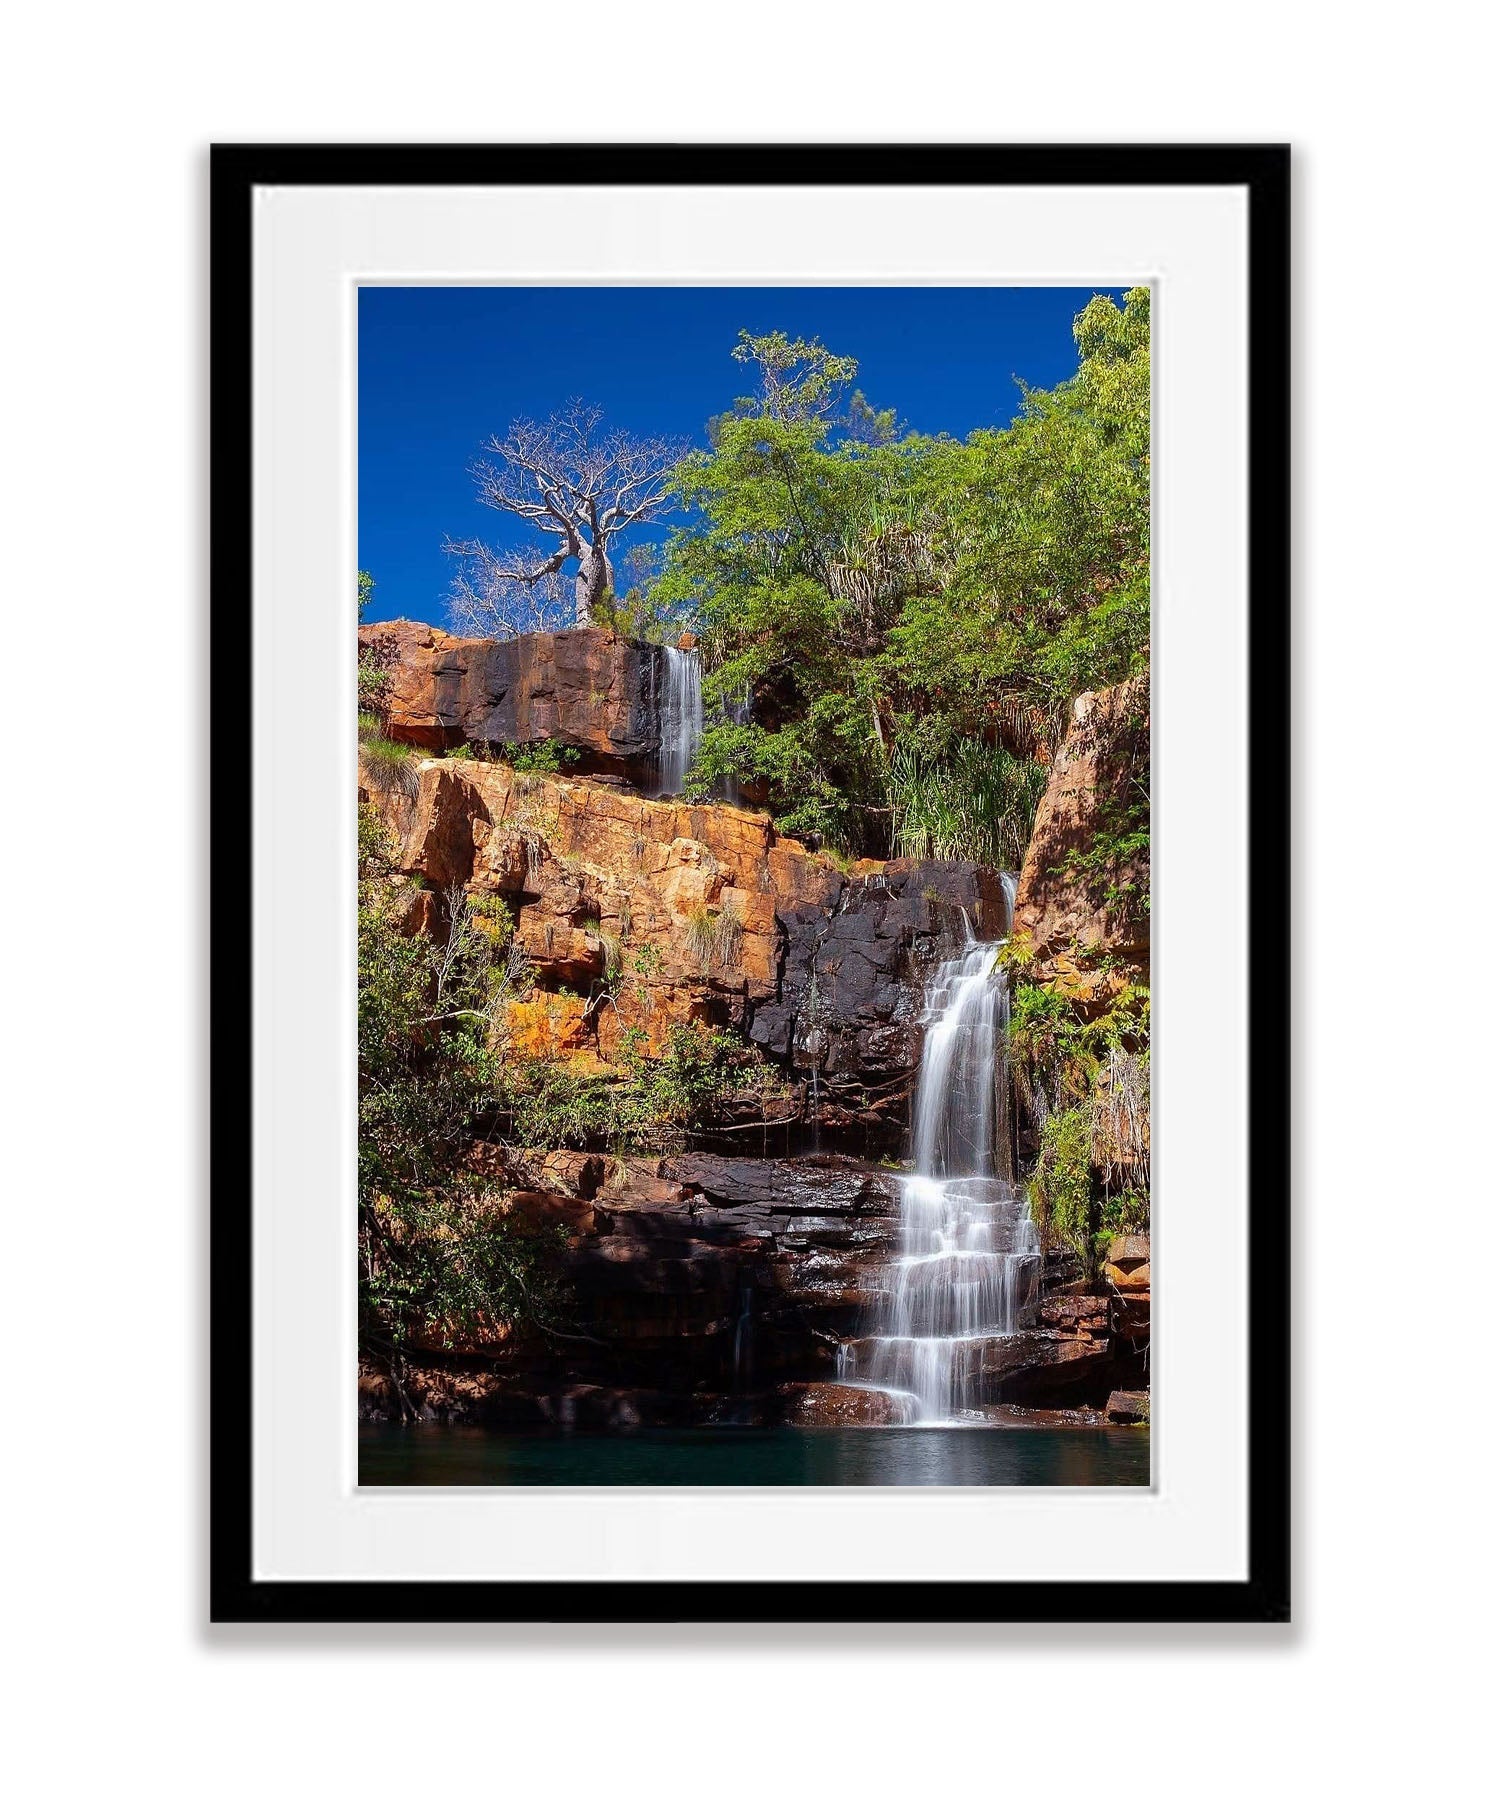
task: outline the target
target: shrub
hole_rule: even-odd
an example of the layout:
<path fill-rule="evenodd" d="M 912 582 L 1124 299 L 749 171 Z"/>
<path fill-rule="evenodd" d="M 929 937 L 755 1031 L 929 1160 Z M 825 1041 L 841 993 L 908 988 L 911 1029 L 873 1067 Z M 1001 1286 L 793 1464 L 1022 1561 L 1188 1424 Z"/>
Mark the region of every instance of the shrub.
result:
<path fill-rule="evenodd" d="M 550 738 L 536 743 L 524 745 L 502 744 L 494 748 L 496 756 L 520 773 L 545 774 L 558 774 L 577 765 L 581 754 L 575 747 L 562 745 Z"/>
<path fill-rule="evenodd" d="M 1090 1150 L 1091 1130 L 1088 1112 L 1077 1105 L 1051 1115 L 1042 1127 L 1040 1156 L 1027 1188 L 1033 1216 L 1045 1240 L 1062 1242 L 1082 1255 L 1088 1255 L 1092 1247 Z"/>
<path fill-rule="evenodd" d="M 359 1312 L 361 1346 L 384 1360 L 400 1393 L 402 1358 L 414 1333 L 448 1342 L 480 1325 L 546 1319 L 556 1301 L 552 1246 L 547 1237 L 511 1217 L 469 1163 L 473 1143 L 492 1107 L 500 1065 L 487 1034 L 490 976 L 504 947 L 479 928 L 461 891 L 449 893 L 447 938 L 405 934 L 411 884 L 392 881 L 391 838 L 370 807 L 361 808 L 358 928 L 359 1134 L 358 1138 Z M 477 918 L 500 931 L 500 911 L 483 901 Z"/>
<path fill-rule="evenodd" d="M 609 1146 L 617 1150 L 660 1150 L 678 1147 L 696 1131 L 710 1127 L 727 1098 L 762 1091 L 762 1065 L 732 1033 L 695 1023 L 673 1027 L 664 1056 L 647 1056 L 645 1034 L 635 1027 L 623 1033 L 619 1056 L 622 1072 L 618 1079 L 576 1073 L 557 1061 L 513 1061 L 499 1071 L 500 1093 L 509 1118 L 509 1138 L 520 1146 L 539 1148 Z"/>

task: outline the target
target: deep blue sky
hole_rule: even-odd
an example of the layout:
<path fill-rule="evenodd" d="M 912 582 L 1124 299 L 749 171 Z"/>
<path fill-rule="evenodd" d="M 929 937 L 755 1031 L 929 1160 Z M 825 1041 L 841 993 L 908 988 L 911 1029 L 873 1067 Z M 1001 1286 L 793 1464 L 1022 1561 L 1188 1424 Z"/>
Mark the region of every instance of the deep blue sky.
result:
<path fill-rule="evenodd" d="M 753 372 L 729 357 L 740 328 L 812 338 L 859 360 L 858 384 L 875 407 L 895 407 L 899 420 L 918 431 L 965 436 L 975 428 L 1004 426 L 1017 410 L 1016 376 L 1035 386 L 1053 386 L 1077 368 L 1070 323 L 1096 289 L 689 288 L 393 288 L 362 288 L 359 299 L 359 564 L 377 578 L 369 619 L 403 616 L 444 625 L 450 560 L 440 548 L 444 538 L 480 537 L 499 546 L 529 541 L 524 527 L 477 503 L 469 470 L 483 440 L 519 416 L 543 418 L 577 396 L 604 409 L 606 425 L 706 442 L 705 422 L 753 387 Z"/>

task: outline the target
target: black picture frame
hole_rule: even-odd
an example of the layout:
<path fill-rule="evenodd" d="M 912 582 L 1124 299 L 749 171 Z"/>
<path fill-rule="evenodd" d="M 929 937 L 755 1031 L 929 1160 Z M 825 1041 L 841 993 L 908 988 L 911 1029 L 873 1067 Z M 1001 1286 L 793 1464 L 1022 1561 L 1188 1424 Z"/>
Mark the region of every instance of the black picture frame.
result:
<path fill-rule="evenodd" d="M 212 989 L 210 1341 L 210 1614 L 212 1621 L 319 1622 L 1278 1622 L 1290 1619 L 1290 1186 L 1289 995 L 1290 149 L 1283 144 L 1066 146 L 222 145 L 211 150 L 211 583 L 214 630 L 211 653 Z M 251 927 L 243 822 L 250 814 L 250 772 L 242 735 L 250 711 L 252 198 L 257 186 L 557 185 L 609 184 L 1238 186 L 1248 193 L 1249 443 L 1249 832 L 1256 886 L 1250 957 L 1249 1098 L 1253 1119 L 1248 1175 L 1256 1280 L 1249 1326 L 1248 1575 L 1244 1581 L 801 1582 L 257 1581 L 252 1570 L 251 1051 L 243 1010 Z"/>

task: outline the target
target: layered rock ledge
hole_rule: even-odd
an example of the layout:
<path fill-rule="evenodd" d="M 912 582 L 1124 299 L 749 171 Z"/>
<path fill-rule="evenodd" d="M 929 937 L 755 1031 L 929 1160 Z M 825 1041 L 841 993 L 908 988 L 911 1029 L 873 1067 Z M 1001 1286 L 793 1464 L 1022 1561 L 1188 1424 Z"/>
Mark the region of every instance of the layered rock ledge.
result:
<path fill-rule="evenodd" d="M 518 935 L 541 993 L 512 1023 L 532 1055 L 611 1062 L 627 1030 L 658 1055 L 676 1025 L 698 1022 L 732 1028 L 787 1074 L 796 1095 L 796 1117 L 805 1124 L 856 1134 L 864 1147 L 898 1148 L 921 1047 L 920 1008 L 924 972 L 969 923 L 978 935 L 999 935 L 1006 905 L 999 875 L 975 863 L 864 862 L 847 869 L 775 831 L 768 816 L 723 805 L 657 801 L 589 780 L 521 773 L 505 764 L 448 758 L 420 764 L 415 797 L 371 794 L 400 838 L 399 867 L 426 883 L 426 909 L 439 909 L 450 890 L 501 896 L 515 909 Z M 622 973 L 604 997 L 599 986 L 614 968 Z"/>
<path fill-rule="evenodd" d="M 636 1424 L 711 1423 L 887 1424 L 899 1421 L 903 1408 L 891 1396 L 837 1381 L 839 1344 L 852 1340 L 890 1265 L 898 1227 L 901 1178 L 891 1170 L 841 1155 L 759 1160 L 691 1151 L 658 1158 L 497 1151 L 496 1178 L 508 1183 L 500 1203 L 566 1233 L 562 1273 L 582 1324 L 561 1333 L 516 1333 L 508 1328 L 413 1345 L 423 1360 L 403 1375 L 408 1403 L 422 1416 L 511 1425 L 565 1425 L 609 1429 Z M 1133 1372 L 1112 1329 L 1109 1299 L 1057 1290 L 1044 1300 L 1035 1329 L 968 1345 L 985 1405 L 1100 1406 Z M 366 1417 L 387 1417 L 400 1409 L 390 1373 L 370 1363 L 361 1372 L 361 1407 Z M 1070 1273 L 1059 1258 L 1047 1272 L 1055 1289 Z"/>

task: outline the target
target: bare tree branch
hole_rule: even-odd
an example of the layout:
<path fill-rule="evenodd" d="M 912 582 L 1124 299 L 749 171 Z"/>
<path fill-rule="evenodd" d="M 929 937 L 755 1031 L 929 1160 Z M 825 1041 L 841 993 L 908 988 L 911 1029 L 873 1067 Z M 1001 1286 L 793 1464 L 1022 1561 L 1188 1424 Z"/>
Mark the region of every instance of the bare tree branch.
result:
<path fill-rule="evenodd" d="M 490 437 L 472 471 L 480 503 L 528 523 L 559 542 L 550 556 L 537 560 L 501 554 L 474 540 L 444 544 L 462 562 L 449 594 L 454 621 L 478 633 L 557 629 L 563 620 L 557 582 L 567 562 L 576 561 L 571 622 L 587 627 L 595 607 L 612 586 L 611 542 L 623 529 L 661 517 L 674 504 L 669 489 L 671 472 L 690 448 L 686 441 L 603 432 L 601 410 L 577 400 L 545 421 L 514 420 L 505 435 Z"/>

